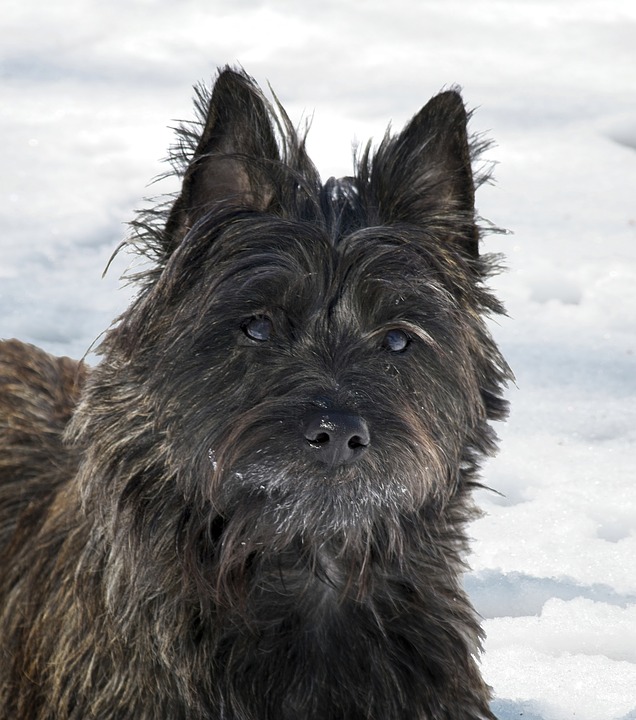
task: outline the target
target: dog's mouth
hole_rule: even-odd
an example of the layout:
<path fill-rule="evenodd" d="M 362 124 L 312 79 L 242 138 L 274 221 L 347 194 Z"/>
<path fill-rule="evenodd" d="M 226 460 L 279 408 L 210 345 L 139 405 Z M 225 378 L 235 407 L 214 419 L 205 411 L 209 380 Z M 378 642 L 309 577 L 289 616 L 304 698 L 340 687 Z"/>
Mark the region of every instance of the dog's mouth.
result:
<path fill-rule="evenodd" d="M 326 463 L 324 451 L 319 461 L 309 453 L 304 456 L 284 461 L 263 452 L 258 454 L 258 458 L 228 467 L 218 460 L 217 454 L 211 447 L 206 454 L 214 475 L 223 485 L 229 483 L 246 491 L 271 493 L 292 488 L 300 489 L 309 486 L 334 487 L 361 481 L 366 475 L 365 469 L 362 463 L 346 462 L 338 462 L 330 456 Z M 351 450 L 361 455 L 365 448 L 360 449 L 356 447 Z M 316 440 L 317 448 L 321 453 L 320 440 Z"/>
<path fill-rule="evenodd" d="M 391 513 L 414 512 L 425 500 L 427 479 L 408 472 L 406 467 L 377 467 L 379 460 L 370 452 L 358 462 L 329 466 L 315 461 L 308 453 L 297 459 L 259 453 L 257 457 L 236 466 L 224 467 L 214 450 L 209 450 L 208 459 L 213 471 L 213 506 L 230 518 L 236 513 L 255 512 L 262 522 L 285 526 L 296 523 L 298 528 L 313 526 L 317 531 L 322 527 L 342 528 L 357 524 L 366 516 L 369 520 L 378 513 L 387 511 Z"/>

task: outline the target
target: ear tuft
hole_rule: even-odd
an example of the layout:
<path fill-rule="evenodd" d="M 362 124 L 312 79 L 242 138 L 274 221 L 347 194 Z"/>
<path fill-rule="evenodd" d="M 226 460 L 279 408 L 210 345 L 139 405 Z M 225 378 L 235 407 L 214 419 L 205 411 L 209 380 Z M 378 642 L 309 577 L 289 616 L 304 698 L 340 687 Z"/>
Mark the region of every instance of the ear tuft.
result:
<path fill-rule="evenodd" d="M 371 203 L 376 207 L 382 223 L 406 223 L 447 228 L 452 240 L 458 242 L 461 250 L 472 257 L 478 255 L 478 234 L 475 224 L 474 200 L 475 188 L 471 164 L 471 153 L 467 130 L 468 117 L 460 94 L 454 89 L 434 96 L 407 125 L 401 133 L 393 137 L 387 134 L 372 158 L 369 147 L 362 158 L 359 169 L 360 179 L 367 182 Z"/>
<path fill-rule="evenodd" d="M 166 226 L 166 235 L 170 237 L 172 246 L 176 246 L 191 227 L 206 213 L 216 205 L 229 204 L 263 210 L 269 205 L 274 191 L 267 179 L 268 170 L 280 163 L 280 157 L 273 120 L 274 112 L 253 79 L 243 72 L 226 67 L 219 74 L 210 97 L 202 88 L 197 88 L 197 106 L 202 111 L 203 129 L 184 174 L 181 193 L 174 205 Z M 188 141 L 197 140 L 192 132 L 186 131 Z"/>

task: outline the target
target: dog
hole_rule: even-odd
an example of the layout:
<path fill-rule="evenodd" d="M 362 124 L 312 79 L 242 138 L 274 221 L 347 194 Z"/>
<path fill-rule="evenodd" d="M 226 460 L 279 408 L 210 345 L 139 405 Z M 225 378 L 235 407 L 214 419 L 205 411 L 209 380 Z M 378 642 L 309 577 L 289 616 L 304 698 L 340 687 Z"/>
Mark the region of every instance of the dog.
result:
<path fill-rule="evenodd" d="M 479 251 L 481 231 L 474 203 L 475 188 L 485 179 L 472 169 L 484 145 L 467 132 L 468 115 L 457 89 L 434 96 L 401 131 L 356 152 L 354 175 L 322 182 L 305 149 L 305 132 L 296 131 L 277 98 L 270 101 L 243 69 L 221 68 L 211 91 L 197 88 L 197 122 L 180 127 L 171 159 L 182 184 L 178 196 L 137 216 L 129 245 L 151 262 L 135 277 L 140 292 L 104 336 L 94 369 L 11 339 L 0 348 L 0 717 L 13 720 L 473 720 L 491 718 L 490 692 L 477 667 L 482 630 L 461 583 L 467 549 L 465 526 L 478 512 L 470 494 L 479 484 L 479 462 L 497 449 L 491 422 L 506 417 L 504 390 L 512 375 L 484 322 L 504 309 L 485 285 L 497 262 Z"/>

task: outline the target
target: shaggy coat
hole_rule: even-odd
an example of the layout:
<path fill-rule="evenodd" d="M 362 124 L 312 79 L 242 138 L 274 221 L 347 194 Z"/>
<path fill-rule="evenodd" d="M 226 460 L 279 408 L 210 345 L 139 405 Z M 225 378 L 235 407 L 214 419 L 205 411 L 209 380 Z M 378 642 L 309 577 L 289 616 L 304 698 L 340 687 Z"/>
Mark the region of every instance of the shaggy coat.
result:
<path fill-rule="evenodd" d="M 0 719 L 19 720 L 474 720 L 490 718 L 489 691 L 478 671 L 480 625 L 461 585 L 466 523 L 476 515 L 471 498 L 480 459 L 496 450 L 490 421 L 505 417 L 502 388 L 511 374 L 485 327 L 484 316 L 503 311 L 484 284 L 495 263 L 479 253 L 480 234 L 474 207 L 474 162 L 482 145 L 467 137 L 467 114 L 456 90 L 435 96 L 402 131 L 359 153 L 353 176 L 322 183 L 280 104 L 270 104 L 248 75 L 227 68 L 220 72 L 211 94 L 198 90 L 199 122 L 181 129 L 173 160 L 183 185 L 177 198 L 137 217 L 131 244 L 152 262 L 136 279 L 140 294 L 104 337 L 95 369 L 14 341 L 0 343 Z"/>

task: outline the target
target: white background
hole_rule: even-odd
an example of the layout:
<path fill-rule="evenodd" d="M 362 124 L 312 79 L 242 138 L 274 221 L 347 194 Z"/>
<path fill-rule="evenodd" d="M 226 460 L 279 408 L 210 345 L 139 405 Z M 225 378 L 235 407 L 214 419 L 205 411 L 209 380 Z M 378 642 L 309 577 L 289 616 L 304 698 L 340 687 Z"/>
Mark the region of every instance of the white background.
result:
<path fill-rule="evenodd" d="M 487 238 L 484 249 L 506 253 L 509 271 L 494 282 L 510 313 L 493 330 L 517 376 L 510 421 L 500 428 L 503 452 L 486 467 L 486 482 L 504 495 L 481 492 L 479 502 L 488 514 L 471 527 L 474 550 L 466 585 L 483 617 L 487 638 L 482 667 L 497 696 L 494 708 L 502 719 L 636 720 L 636 108 L 636 3 L 630 0 L 395 0 L 341 1 L 173 0 L 4 0 L 0 23 L 0 337 L 17 336 L 57 353 L 80 357 L 127 303 L 132 291 L 117 280 L 132 258 L 120 254 L 104 280 L 100 275 L 143 197 L 174 188 L 146 186 L 160 172 L 176 120 L 191 118 L 191 85 L 212 78 L 217 66 L 239 62 L 263 84 L 269 80 L 295 122 L 314 116 L 309 148 L 324 177 L 351 173 L 351 140 L 380 139 L 389 120 L 397 130 L 436 92 L 455 83 L 462 86 L 467 104 L 476 110 L 471 127 L 497 140 L 488 157 L 497 162 L 496 183 L 479 191 L 479 213 L 515 234 Z"/>

